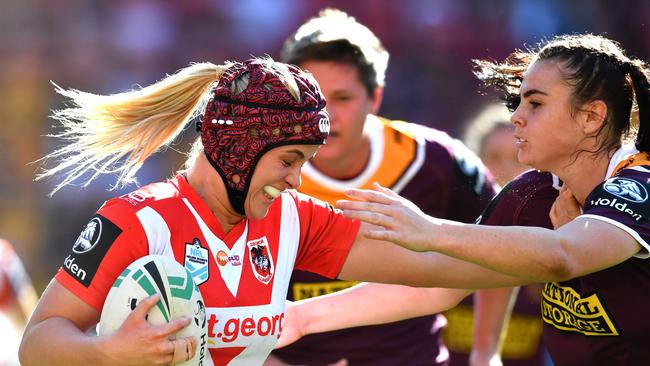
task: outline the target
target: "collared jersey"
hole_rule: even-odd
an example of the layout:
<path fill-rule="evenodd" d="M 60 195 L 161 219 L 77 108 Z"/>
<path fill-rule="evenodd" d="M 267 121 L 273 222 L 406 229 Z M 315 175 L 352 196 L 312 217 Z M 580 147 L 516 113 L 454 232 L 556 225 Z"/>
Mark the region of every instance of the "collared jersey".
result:
<path fill-rule="evenodd" d="M 293 267 L 308 270 L 332 278 L 337 276 L 346 258 L 359 226 L 358 222 L 347 219 L 329 205 L 294 191 L 285 191 L 272 204 L 266 217 L 259 220 L 242 220 L 226 234 L 208 207 L 180 174 L 167 182 L 152 184 L 129 194 L 107 201 L 84 228 L 56 277 L 58 281 L 92 307 L 100 311 L 109 290 L 115 280 L 125 267 L 140 257 L 151 254 L 159 254 L 173 257 L 192 273 L 205 301 L 208 326 L 208 338 L 199 343 L 210 351 L 203 361 L 203 365 L 261 365 L 280 336 L 288 284 Z"/>
<path fill-rule="evenodd" d="M 495 193 L 492 180 L 479 159 L 458 140 L 453 139 L 444 132 L 416 124 L 369 116 L 364 132 L 368 134 L 370 142 L 370 157 L 365 169 L 355 178 L 343 181 L 326 176 L 309 163 L 304 166 L 300 191 L 333 204 L 339 199 L 345 198 L 343 190 L 350 187 L 371 188 L 373 182 L 378 182 L 412 201 L 426 213 L 435 216 L 466 222 L 473 222 Z M 306 336 L 289 346 L 273 352 L 289 364 L 321 365 L 335 362 L 345 357 L 352 365 L 443 365 L 448 361 L 447 349 L 441 343 L 440 332 L 446 321 L 442 315 L 436 314 L 389 324 L 355 328 Z M 332 281 L 319 275 L 295 270 L 289 293 L 289 299 L 302 299 L 327 294 L 352 286 L 356 282 L 346 281 Z"/>
<path fill-rule="evenodd" d="M 644 315 L 650 305 L 650 265 L 647 260 L 650 249 L 650 202 L 647 197 L 650 187 L 650 165 L 647 161 L 620 170 L 594 188 L 586 200 L 583 209 L 583 214 L 579 217 L 608 223 L 626 232 L 635 239 L 642 249 L 638 254 L 612 267 L 567 281 L 547 283 L 543 291 L 542 316 L 544 323 L 544 340 L 554 361 L 557 366 L 568 365 L 574 366 L 591 365 L 647 365 L 650 359 L 650 349 L 647 344 L 650 337 L 650 319 Z M 623 158 L 619 151 L 614 156 L 608 170 L 608 177 Z"/>

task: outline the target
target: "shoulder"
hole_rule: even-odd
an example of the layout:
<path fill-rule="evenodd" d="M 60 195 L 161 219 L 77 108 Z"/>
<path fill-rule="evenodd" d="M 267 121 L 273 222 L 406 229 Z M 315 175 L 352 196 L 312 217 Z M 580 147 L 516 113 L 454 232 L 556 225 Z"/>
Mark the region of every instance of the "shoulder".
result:
<path fill-rule="evenodd" d="M 585 204 L 586 208 L 592 208 L 600 206 L 606 206 L 616 208 L 622 211 L 627 212 L 631 210 L 646 217 L 650 214 L 650 201 L 648 200 L 650 189 L 650 166 L 641 165 L 623 169 L 615 175 L 607 179 L 593 189 Z M 619 208 L 626 206 L 625 211 Z"/>
<path fill-rule="evenodd" d="M 445 132 L 421 124 L 399 120 L 389 120 L 382 117 L 378 117 L 384 127 L 393 133 L 396 139 L 410 139 L 416 141 L 425 146 L 428 151 L 438 151 L 447 155 L 451 155 L 456 144 L 464 145 L 458 140 L 454 139 Z"/>
<path fill-rule="evenodd" d="M 476 154 L 469 149 L 463 142 L 458 139 L 452 137 L 445 132 L 431 127 L 420 124 L 398 120 L 389 120 L 379 117 L 380 120 L 386 128 L 393 130 L 396 135 L 400 135 L 417 141 L 424 146 L 427 154 L 427 159 L 432 164 L 438 167 L 444 166 L 445 162 L 451 163 L 461 161 L 467 162 L 471 161 L 473 165 L 482 165 Z"/>
<path fill-rule="evenodd" d="M 560 182 L 558 178 L 552 174 L 535 170 L 530 170 L 518 176 L 505 186 L 490 203 L 476 222 L 491 225 L 517 225 L 550 227 L 550 222 L 548 218 L 548 213 L 558 193 Z"/>
<path fill-rule="evenodd" d="M 136 211 L 144 207 L 154 205 L 161 202 L 177 199 L 180 195 L 179 188 L 179 178 L 177 177 L 165 182 L 158 182 L 150 184 L 131 192 L 107 201 L 107 205 L 121 204 Z"/>
<path fill-rule="evenodd" d="M 283 203 L 285 199 L 287 199 L 295 203 L 299 211 L 302 209 L 308 208 L 319 207 L 328 209 L 335 210 L 332 205 L 324 201 L 304 193 L 297 191 L 293 189 L 290 189 L 283 192 L 282 197 Z"/>
<path fill-rule="evenodd" d="M 504 187 L 504 193 L 523 199 L 529 196 L 537 194 L 541 192 L 550 192 L 557 193 L 561 185 L 559 178 L 548 172 L 543 172 L 532 169 L 522 173 L 516 177 Z"/>

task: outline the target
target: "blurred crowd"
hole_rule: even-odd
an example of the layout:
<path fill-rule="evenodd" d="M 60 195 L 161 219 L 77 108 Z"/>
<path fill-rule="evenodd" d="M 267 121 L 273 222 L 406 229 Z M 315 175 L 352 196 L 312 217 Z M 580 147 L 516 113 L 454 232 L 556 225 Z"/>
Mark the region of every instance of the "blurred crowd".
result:
<path fill-rule="evenodd" d="M 327 5 L 344 10 L 374 31 L 391 54 L 386 90 L 381 114 L 387 117 L 398 117 L 448 131 L 453 136 L 461 136 L 468 120 L 484 105 L 494 100 L 493 96 L 483 96 L 471 72 L 473 58 L 503 59 L 511 49 L 529 45 L 555 34 L 587 31 L 608 36 L 623 43 L 631 54 L 642 59 L 650 59 L 650 38 L 646 20 L 650 15 L 650 2 L 641 1 L 543 0 L 359 0 L 355 1 L 295 0 L 190 0 L 176 1 L 142 0 L 4 0 L 0 5 L 0 109 L 3 120 L 0 128 L 0 235 L 13 242 L 40 292 L 62 262 L 86 221 L 97 210 L 96 204 L 116 193 L 109 191 L 113 179 L 105 176 L 88 187 L 67 187 L 52 197 L 47 196 L 55 182 L 33 180 L 41 162 L 35 161 L 54 149 L 58 141 L 45 135 L 56 133 L 48 116 L 52 108 L 61 108 L 62 99 L 54 92 L 52 84 L 100 93 L 112 93 L 151 83 L 157 77 L 198 61 L 242 60 L 251 55 L 268 55 L 277 58 L 283 41 L 298 25 Z M 185 138 L 176 144 L 177 151 L 169 150 L 152 159 L 138 175 L 141 184 L 160 179 L 179 167 L 195 133 L 189 128 Z"/>

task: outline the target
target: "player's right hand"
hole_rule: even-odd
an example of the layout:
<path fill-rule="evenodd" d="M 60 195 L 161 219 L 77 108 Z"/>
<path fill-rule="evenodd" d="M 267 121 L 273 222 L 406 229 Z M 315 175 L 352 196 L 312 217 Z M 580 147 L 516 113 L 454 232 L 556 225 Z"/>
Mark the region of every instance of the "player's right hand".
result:
<path fill-rule="evenodd" d="M 107 358 L 111 360 L 111 364 L 135 366 L 146 365 L 168 365 L 186 361 L 193 357 L 197 347 L 197 340 L 193 337 L 170 340 L 176 332 L 190 324 L 191 319 L 186 317 L 179 318 L 162 325 L 152 325 L 146 319 L 149 311 L 156 305 L 160 296 L 156 294 L 142 300 L 114 334 L 104 337 L 99 337 L 99 341 L 105 343 L 103 348 Z"/>

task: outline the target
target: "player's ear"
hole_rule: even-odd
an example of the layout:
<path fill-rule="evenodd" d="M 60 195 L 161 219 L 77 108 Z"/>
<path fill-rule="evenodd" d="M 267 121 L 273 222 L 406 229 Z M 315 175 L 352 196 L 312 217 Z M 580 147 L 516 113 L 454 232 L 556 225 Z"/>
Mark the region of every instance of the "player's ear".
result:
<path fill-rule="evenodd" d="M 370 112 L 373 114 L 377 114 L 379 111 L 383 98 L 383 94 L 384 88 L 380 86 L 376 86 L 371 96 L 372 103 Z"/>
<path fill-rule="evenodd" d="M 585 134 L 590 135 L 596 133 L 600 130 L 602 126 L 605 121 L 607 113 L 607 106 L 604 101 L 600 100 L 595 100 L 585 104 L 582 109 L 584 113 L 584 117 L 580 121 L 583 130 Z"/>

